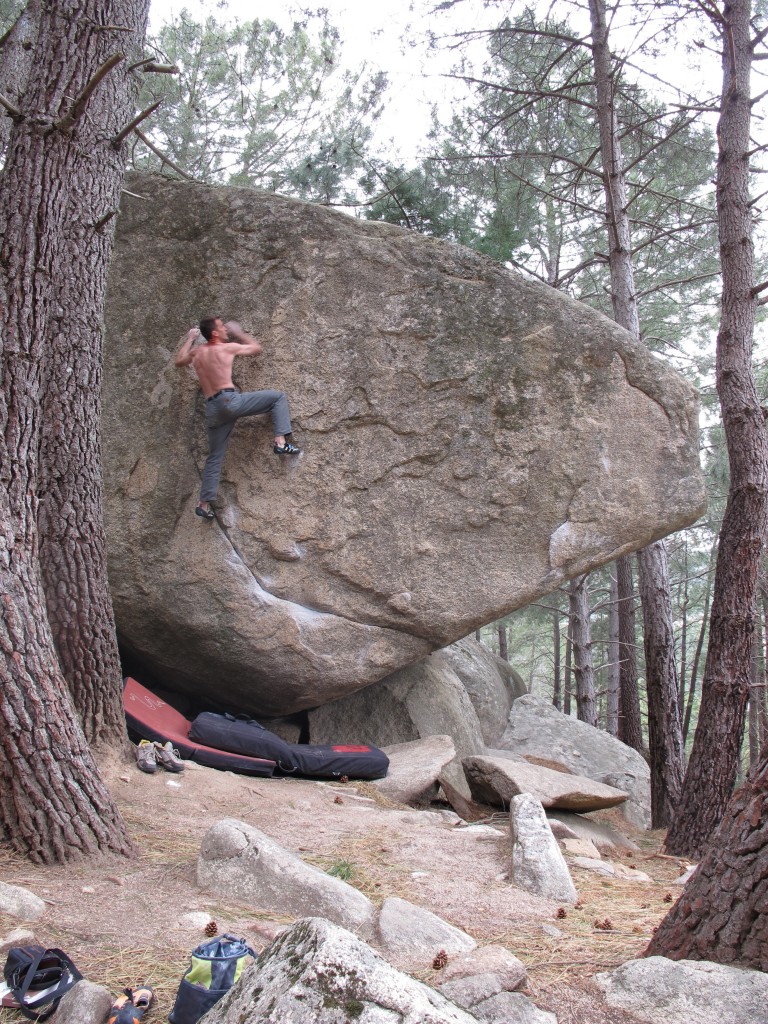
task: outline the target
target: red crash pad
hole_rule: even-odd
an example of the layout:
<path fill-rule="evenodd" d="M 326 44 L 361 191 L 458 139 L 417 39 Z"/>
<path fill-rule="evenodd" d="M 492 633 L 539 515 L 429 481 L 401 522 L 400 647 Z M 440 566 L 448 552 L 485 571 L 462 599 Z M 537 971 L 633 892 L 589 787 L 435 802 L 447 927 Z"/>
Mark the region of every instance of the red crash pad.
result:
<path fill-rule="evenodd" d="M 170 741 L 182 758 L 207 766 L 239 773 L 269 777 L 274 773 L 275 761 L 224 751 L 198 743 L 188 737 L 192 722 L 133 678 L 127 676 L 124 682 L 124 709 L 129 728 L 143 739 L 162 742 Z"/>

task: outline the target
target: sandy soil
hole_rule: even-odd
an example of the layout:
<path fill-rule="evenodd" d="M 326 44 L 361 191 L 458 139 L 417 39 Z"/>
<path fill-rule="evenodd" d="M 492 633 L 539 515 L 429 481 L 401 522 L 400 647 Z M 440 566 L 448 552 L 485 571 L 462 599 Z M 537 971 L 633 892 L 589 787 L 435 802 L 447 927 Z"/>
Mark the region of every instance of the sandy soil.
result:
<path fill-rule="evenodd" d="M 333 784 L 291 779 L 254 779 L 190 765 L 184 773 L 145 775 L 128 760 L 103 769 L 138 850 L 133 860 L 105 858 L 60 868 L 36 867 L 0 847 L 0 878 L 29 888 L 49 903 L 48 913 L 31 927 L 37 942 L 64 947 L 88 979 L 108 986 L 113 992 L 148 979 L 157 987 L 159 1002 L 147 1021 L 163 1021 L 170 1009 L 190 950 L 205 938 L 202 927 L 180 926 L 182 915 L 201 911 L 223 931 L 246 937 L 257 951 L 269 943 L 279 926 L 288 922 L 259 906 L 257 892 L 248 907 L 197 890 L 194 868 L 202 837 L 212 824 L 226 816 L 248 821 L 317 866 L 342 872 L 375 902 L 395 894 L 433 911 L 471 934 L 481 944 L 500 941 L 528 965 L 530 992 L 539 1007 L 556 1011 L 560 1024 L 627 1024 L 635 1019 L 606 1008 L 590 976 L 639 955 L 668 906 L 670 880 L 679 874 L 678 864 L 657 857 L 652 837 L 643 837 L 646 849 L 636 866 L 653 876 L 651 883 L 627 883 L 574 871 L 583 906 L 566 909 L 523 892 L 507 882 L 508 839 L 502 815 L 490 823 L 495 829 L 457 826 L 452 815 L 435 810 L 419 811 L 382 801 L 368 784 Z M 5 935 L 20 923 L 0 914 L 0 935 Z M 425 970 L 415 976 L 438 985 L 439 972 Z M 8 1010 L 0 1012 L 1 1024 L 22 1019 Z M 546 934 L 544 926 L 555 926 L 560 934 Z M 610 930 L 594 927 L 609 918 Z"/>

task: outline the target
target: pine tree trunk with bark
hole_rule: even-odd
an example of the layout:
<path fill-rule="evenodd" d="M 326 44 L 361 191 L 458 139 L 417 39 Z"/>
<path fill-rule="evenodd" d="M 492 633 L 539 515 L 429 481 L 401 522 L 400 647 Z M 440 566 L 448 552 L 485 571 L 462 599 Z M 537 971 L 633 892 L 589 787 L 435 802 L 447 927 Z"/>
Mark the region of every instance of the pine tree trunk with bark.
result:
<path fill-rule="evenodd" d="M 614 71 L 608 40 L 605 0 L 589 0 L 593 60 L 597 108 L 609 244 L 609 263 L 611 283 L 611 297 L 615 320 L 639 340 L 640 327 L 631 251 L 631 239 L 623 156 L 621 148 L 613 85 Z M 657 614 L 644 618 L 644 638 L 646 653 L 650 650 L 653 663 L 659 667 L 670 664 L 665 630 L 657 637 L 653 631 L 658 620 Z M 647 559 L 649 564 L 659 565 L 658 554 Z M 668 678 L 663 684 L 665 692 L 671 687 L 673 680 Z M 657 764 L 664 764 L 664 753 L 658 752 Z M 675 783 L 671 779 L 668 788 L 674 789 Z M 671 609 L 665 614 L 671 621 Z M 674 765 L 669 770 L 674 773 Z"/>
<path fill-rule="evenodd" d="M 104 285 L 125 162 L 125 145 L 111 142 L 134 114 L 135 83 L 129 65 L 141 57 L 148 0 L 56 0 L 43 8 L 34 52 L 33 71 L 9 140 L 0 183 L 0 341 L 4 370 L 0 390 L 0 590 L 3 596 L 0 623 L 0 825 L 13 848 L 47 864 L 98 851 L 129 852 L 131 847 L 118 812 L 99 776 L 87 739 L 123 744 L 125 733 L 114 627 L 107 587 L 102 517 L 99 425 Z M 77 713 L 55 650 L 55 640 L 77 704 Z M 78 714 L 89 724 L 84 736 Z"/>
<path fill-rule="evenodd" d="M 665 828 L 670 824 L 678 801 L 685 771 L 684 754 L 675 654 L 675 638 L 671 612 L 666 553 L 663 542 L 656 542 L 638 553 L 640 591 L 644 622 L 646 681 L 648 704 L 648 725 L 651 777 L 652 828 Z"/>
<path fill-rule="evenodd" d="M 619 670 L 618 602 L 618 587 L 615 572 L 611 574 L 610 587 L 609 633 L 608 650 L 608 678 L 606 716 L 606 730 L 609 734 L 618 737 L 619 714 Z"/>
<path fill-rule="evenodd" d="M 721 321 L 717 339 L 716 378 L 730 465 L 729 493 L 720 533 L 699 719 L 678 810 L 666 841 L 666 851 L 698 858 L 704 852 L 731 797 L 737 773 L 750 680 L 758 567 L 768 519 L 768 439 L 752 372 L 752 345 L 757 301 L 754 277 L 749 171 L 751 105 L 750 74 L 754 42 L 751 37 L 751 5 L 749 0 L 732 0 L 715 13 L 723 41 L 723 86 L 718 132 L 718 164 L 716 194 L 723 284 Z"/>
<path fill-rule="evenodd" d="M 581 576 L 571 581 L 569 588 L 573 667 L 576 684 L 577 714 L 578 719 L 592 726 L 598 725 L 594 677 L 588 595 L 586 585 L 586 576 Z"/>
<path fill-rule="evenodd" d="M 645 955 L 659 955 L 674 959 L 705 960 L 768 971 L 768 915 L 764 912 L 768 899 L 768 756 L 763 756 L 746 783 L 733 795 L 705 856 L 674 906 L 658 927 Z"/>
<path fill-rule="evenodd" d="M 642 754 L 643 750 L 643 740 L 638 686 L 634 605 L 635 595 L 631 555 L 625 555 L 616 560 L 617 588 L 619 616 L 619 726 L 618 736 L 620 740 Z"/>

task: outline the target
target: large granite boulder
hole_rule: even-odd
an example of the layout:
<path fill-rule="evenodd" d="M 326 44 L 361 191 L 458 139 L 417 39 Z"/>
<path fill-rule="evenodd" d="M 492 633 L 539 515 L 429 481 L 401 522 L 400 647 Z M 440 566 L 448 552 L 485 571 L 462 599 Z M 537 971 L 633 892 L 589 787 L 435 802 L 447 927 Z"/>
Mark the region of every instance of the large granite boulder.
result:
<path fill-rule="evenodd" d="M 458 246 L 274 195 L 131 175 L 124 194 L 108 288 L 104 387 L 104 441 L 109 571 L 118 630 L 125 648 L 174 688 L 217 698 L 258 714 L 277 714 L 312 707 L 365 686 L 554 589 L 566 580 L 693 522 L 703 509 L 704 491 L 698 460 L 697 404 L 692 387 L 609 319 L 557 292 Z M 200 394 L 192 370 L 173 367 L 180 336 L 205 312 L 239 320 L 265 347 L 261 357 L 237 361 L 235 379 L 242 388 L 278 387 L 289 394 L 301 458 L 282 462 L 271 453 L 271 425 L 261 420 L 240 422 L 232 433 L 215 522 L 205 523 L 192 515 L 207 447 Z"/>
<path fill-rule="evenodd" d="M 510 664 L 473 637 L 467 637 L 445 648 L 442 653 L 464 686 L 479 719 L 484 740 L 487 745 L 493 746 L 505 730 L 512 704 L 516 698 L 528 692 L 525 682 Z"/>

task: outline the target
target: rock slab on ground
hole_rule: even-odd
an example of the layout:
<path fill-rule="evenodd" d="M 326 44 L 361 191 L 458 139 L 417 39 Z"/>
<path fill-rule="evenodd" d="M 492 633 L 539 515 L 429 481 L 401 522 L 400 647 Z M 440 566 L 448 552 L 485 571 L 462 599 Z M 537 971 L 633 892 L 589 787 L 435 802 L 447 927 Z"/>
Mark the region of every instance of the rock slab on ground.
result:
<path fill-rule="evenodd" d="M 575 811 L 589 811 L 613 807 L 626 801 L 628 794 L 583 776 L 567 774 L 536 765 L 483 755 L 475 755 L 463 759 L 462 764 L 474 799 L 495 806 L 508 807 L 512 798 L 522 793 L 529 793 L 537 797 L 545 808 L 557 808 Z"/>
<path fill-rule="evenodd" d="M 594 981 L 602 988 L 608 1005 L 628 1012 L 647 1024 L 753 1024 L 765 1020 L 768 1003 L 768 976 L 758 971 L 745 970 L 705 961 L 675 961 L 654 955 L 645 959 L 629 961 L 613 971 L 594 975 Z"/>
<path fill-rule="evenodd" d="M 210 186 L 149 175 L 128 175 L 122 201 L 106 301 L 103 446 L 110 585 L 122 643 L 169 686 L 260 714 L 279 715 L 317 705 L 370 684 L 555 589 L 564 581 L 694 522 L 704 507 L 695 393 L 689 384 L 606 316 L 472 251 L 413 232 L 252 189 Z M 272 425 L 257 417 L 237 424 L 229 444 L 214 522 L 193 515 L 207 446 L 202 401 L 192 369 L 173 366 L 182 335 L 203 313 L 233 318 L 264 344 L 261 357 L 236 361 L 235 382 L 241 389 L 279 388 L 289 395 L 300 458 L 282 461 L 271 454 Z"/>
<path fill-rule="evenodd" d="M 509 723 L 499 744 L 515 754 L 545 758 L 561 763 L 572 772 L 616 788 L 629 794 L 629 798 L 620 810 L 628 820 L 642 828 L 651 828 L 650 798 L 650 771 L 647 763 L 639 753 L 606 732 L 564 714 L 543 698 L 529 694 L 515 700 L 509 718 Z"/>
<path fill-rule="evenodd" d="M 386 777 L 371 783 L 377 790 L 390 798 L 406 804 L 411 803 L 418 804 L 429 800 L 436 795 L 437 781 L 444 766 L 455 758 L 455 748 L 451 736 L 437 735 L 414 741 L 386 746 L 384 750 L 390 760 Z"/>
<path fill-rule="evenodd" d="M 471 936 L 447 922 L 435 914 L 398 897 L 390 897 L 385 899 L 379 912 L 377 943 L 388 959 L 421 967 L 430 966 L 438 953 L 443 952 L 449 955 L 468 952 L 478 945 Z"/>
<path fill-rule="evenodd" d="M 225 894 L 255 907 L 293 916 L 321 915 L 366 937 L 373 934 L 376 911 L 370 900 L 352 886 L 308 864 L 253 826 L 235 819 L 223 819 L 211 828 L 204 837 L 197 863 L 197 883 L 208 892 Z"/>
<path fill-rule="evenodd" d="M 261 954 L 257 961 L 244 972 L 240 980 L 203 1019 L 204 1024 L 317 1024 L 348 1024 L 351 1020 L 368 1024 L 476 1024 L 476 1018 L 432 989 L 395 969 L 373 950 L 349 932 L 325 920 L 311 918 L 299 921 Z"/>

